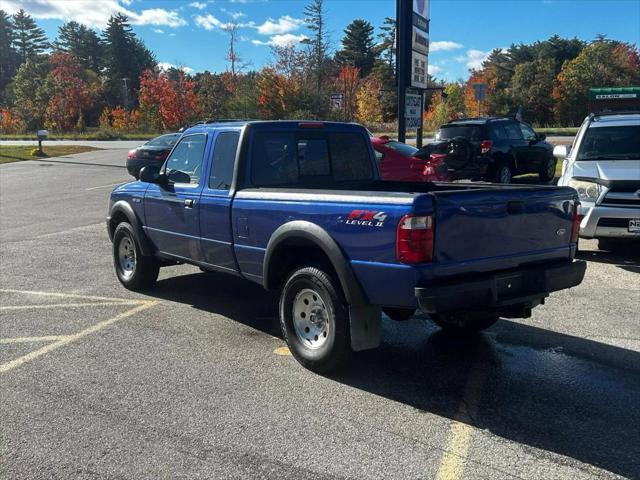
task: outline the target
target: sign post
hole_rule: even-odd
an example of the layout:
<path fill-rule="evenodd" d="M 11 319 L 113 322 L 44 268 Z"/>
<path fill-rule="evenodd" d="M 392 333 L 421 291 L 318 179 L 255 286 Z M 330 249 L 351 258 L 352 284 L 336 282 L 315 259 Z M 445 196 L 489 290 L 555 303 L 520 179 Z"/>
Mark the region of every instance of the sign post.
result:
<path fill-rule="evenodd" d="M 48 131 L 46 130 L 38 130 L 37 132 L 38 146 L 39 154 L 42 156 L 44 153 L 42 149 L 42 142 L 43 140 L 48 138 Z"/>
<path fill-rule="evenodd" d="M 428 74 L 429 28 L 429 0 L 397 0 L 397 36 L 396 46 L 398 94 L 398 141 L 405 142 L 407 128 L 417 129 L 417 146 L 422 147 L 422 125 L 424 98 L 423 91 L 427 88 Z"/>

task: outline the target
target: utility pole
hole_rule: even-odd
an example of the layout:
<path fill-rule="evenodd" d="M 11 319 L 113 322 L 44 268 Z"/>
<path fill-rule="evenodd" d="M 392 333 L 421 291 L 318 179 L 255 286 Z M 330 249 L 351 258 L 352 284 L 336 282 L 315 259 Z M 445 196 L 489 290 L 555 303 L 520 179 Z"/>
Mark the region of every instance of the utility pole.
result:
<path fill-rule="evenodd" d="M 405 0 L 396 0 L 396 19 L 397 23 L 396 44 L 396 79 L 398 87 L 398 109 L 398 141 L 405 143 L 406 137 L 406 127 L 405 96 L 407 84 L 408 71 L 410 67 L 407 63 L 407 57 L 406 32 L 410 29 L 410 25 L 407 25 L 407 18 L 408 2 Z"/>

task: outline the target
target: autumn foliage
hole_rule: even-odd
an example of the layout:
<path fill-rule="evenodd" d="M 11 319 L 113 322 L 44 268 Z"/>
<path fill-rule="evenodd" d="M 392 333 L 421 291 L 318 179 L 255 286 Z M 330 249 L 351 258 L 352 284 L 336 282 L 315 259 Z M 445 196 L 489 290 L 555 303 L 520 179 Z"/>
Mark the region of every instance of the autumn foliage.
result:
<path fill-rule="evenodd" d="M 176 80 L 171 78 L 164 72 L 155 72 L 147 69 L 141 76 L 139 98 L 141 113 L 149 123 L 159 123 L 163 130 L 177 129 L 198 117 L 199 111 L 197 97 L 195 93 L 195 81 L 186 78 L 184 72 L 178 71 Z"/>

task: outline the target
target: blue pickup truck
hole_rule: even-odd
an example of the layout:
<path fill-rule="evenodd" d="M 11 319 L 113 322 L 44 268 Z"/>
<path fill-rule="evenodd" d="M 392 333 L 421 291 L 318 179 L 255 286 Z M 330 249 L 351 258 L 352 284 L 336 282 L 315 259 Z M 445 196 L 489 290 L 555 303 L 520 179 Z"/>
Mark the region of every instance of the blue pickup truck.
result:
<path fill-rule="evenodd" d="M 444 329 L 462 333 L 486 329 L 501 317 L 524 318 L 552 292 L 578 285 L 584 277 L 585 263 L 574 259 L 579 231 L 578 199 L 575 189 L 543 186 L 384 182 L 379 179 L 376 161 L 367 130 L 353 123 L 269 121 L 255 122 L 198 123 L 185 131 L 162 167 L 148 166 L 141 171 L 140 180 L 117 187 L 111 194 L 107 222 L 117 277 L 128 290 L 144 290 L 152 287 L 162 266 L 188 262 L 205 270 L 225 272 L 256 282 L 280 294 L 279 315 L 283 336 L 296 360 L 313 371 L 327 372 L 343 365 L 352 352 L 377 347 L 381 340 L 382 311 L 393 320 L 409 319 L 419 307 Z"/>

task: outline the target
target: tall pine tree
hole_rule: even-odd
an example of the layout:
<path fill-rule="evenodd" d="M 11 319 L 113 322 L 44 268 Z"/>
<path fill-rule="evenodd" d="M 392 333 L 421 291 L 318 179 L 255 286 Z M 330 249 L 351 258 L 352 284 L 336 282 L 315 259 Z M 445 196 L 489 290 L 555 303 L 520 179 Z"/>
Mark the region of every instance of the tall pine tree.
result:
<path fill-rule="evenodd" d="M 108 103 L 114 106 L 121 105 L 127 108 L 133 107 L 139 86 L 141 73 L 147 69 L 154 69 L 157 63 L 153 55 L 134 34 L 126 16 L 119 13 L 110 17 L 106 28 L 103 33 L 104 47 L 103 63 L 106 78 L 105 89 Z"/>
<path fill-rule="evenodd" d="M 0 99 L 2 99 L 4 90 L 17 70 L 17 53 L 13 47 L 14 35 L 14 30 L 11 18 L 5 11 L 0 10 Z"/>
<path fill-rule="evenodd" d="M 49 47 L 49 43 L 45 34 L 44 30 L 37 25 L 33 18 L 21 8 L 17 13 L 13 15 L 14 37 L 14 46 L 17 52 L 21 64 L 44 53 Z"/>
<path fill-rule="evenodd" d="M 349 24 L 345 30 L 345 35 L 342 41 L 342 49 L 336 55 L 336 59 L 339 64 L 352 66 L 360 69 L 360 73 L 363 78 L 369 75 L 374 65 L 377 54 L 373 36 L 374 28 L 368 21 L 361 19 L 356 19 Z"/>
<path fill-rule="evenodd" d="M 60 51 L 72 54 L 83 67 L 95 71 L 99 71 L 103 47 L 100 39 L 94 31 L 86 26 L 74 21 L 69 21 L 58 28 L 58 38 L 54 43 L 53 47 Z"/>
<path fill-rule="evenodd" d="M 305 23 L 308 29 L 311 33 L 312 37 L 302 42 L 308 46 L 307 59 L 307 68 L 314 83 L 314 91 L 313 112 L 316 116 L 321 117 L 323 113 L 323 86 L 327 73 L 325 67 L 327 63 L 330 46 L 328 31 L 326 26 L 324 4 L 323 0 L 314 0 L 304 8 L 305 19 Z"/>

